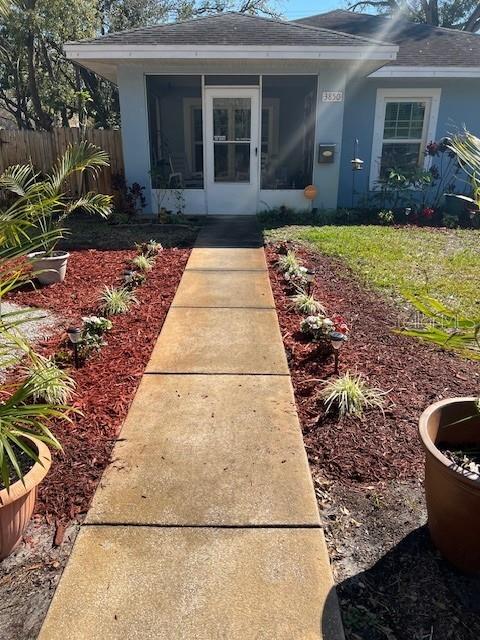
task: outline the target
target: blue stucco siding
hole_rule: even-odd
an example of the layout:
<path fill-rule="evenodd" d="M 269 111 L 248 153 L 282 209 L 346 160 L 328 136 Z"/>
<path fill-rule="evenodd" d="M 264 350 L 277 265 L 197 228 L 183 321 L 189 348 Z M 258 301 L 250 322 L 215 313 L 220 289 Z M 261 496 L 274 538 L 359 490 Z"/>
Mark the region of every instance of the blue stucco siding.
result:
<path fill-rule="evenodd" d="M 441 88 L 441 94 L 436 134 L 436 140 L 454 132 L 465 125 L 472 132 L 480 137 L 480 79 L 472 78 L 444 79 L 380 79 L 366 79 L 347 82 L 345 94 L 345 102 L 338 200 L 338 206 L 347 207 L 352 205 L 352 172 L 350 162 L 353 152 L 353 142 L 356 137 L 359 141 L 359 157 L 365 161 L 364 169 L 355 175 L 355 190 L 358 195 L 357 199 L 368 192 L 369 175 L 372 158 L 372 149 L 377 89 L 404 88 Z"/>

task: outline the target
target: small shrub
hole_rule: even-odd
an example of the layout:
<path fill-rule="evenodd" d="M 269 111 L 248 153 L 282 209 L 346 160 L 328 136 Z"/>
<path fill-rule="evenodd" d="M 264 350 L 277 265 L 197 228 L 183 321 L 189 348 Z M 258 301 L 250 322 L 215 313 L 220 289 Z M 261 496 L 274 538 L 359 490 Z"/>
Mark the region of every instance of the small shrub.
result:
<path fill-rule="evenodd" d="M 391 225 L 394 223 L 395 217 L 393 211 L 389 209 L 383 209 L 378 212 L 378 217 L 380 224 L 385 225 Z"/>
<path fill-rule="evenodd" d="M 100 335 L 104 334 L 107 331 L 111 330 L 112 326 L 112 322 L 108 318 L 101 316 L 88 316 L 82 318 L 84 325 L 82 330 L 86 333 Z"/>
<path fill-rule="evenodd" d="M 112 176 L 112 188 L 114 192 L 113 196 L 115 208 L 118 212 L 125 213 L 128 218 L 134 218 L 146 205 L 146 200 L 144 195 L 145 187 L 136 182 L 131 185 L 127 184 L 125 177 L 123 173 L 117 173 Z"/>
<path fill-rule="evenodd" d="M 316 314 L 325 314 L 325 310 L 322 304 L 313 297 L 305 292 L 300 292 L 291 298 L 293 308 L 299 313 L 305 315 L 312 316 Z"/>
<path fill-rule="evenodd" d="M 154 265 L 154 261 L 153 257 L 148 257 L 144 254 L 140 254 L 132 259 L 132 264 L 138 269 L 143 272 L 151 271 Z"/>
<path fill-rule="evenodd" d="M 443 225 L 448 228 L 453 229 L 458 228 L 459 224 L 459 216 L 455 214 L 444 214 L 443 217 Z"/>
<path fill-rule="evenodd" d="M 295 254 L 292 250 L 288 250 L 286 254 L 280 256 L 277 262 L 277 266 L 282 273 L 293 273 L 298 272 L 301 266 Z"/>
<path fill-rule="evenodd" d="M 125 313 L 129 310 L 132 304 L 138 304 L 138 301 L 132 291 L 124 287 L 118 288 L 105 286 L 102 294 L 100 300 L 102 304 L 102 309 L 106 316 L 115 315 Z"/>
<path fill-rule="evenodd" d="M 306 335 L 314 341 L 328 340 L 333 332 L 337 332 L 342 334 L 346 341 L 349 331 L 349 329 L 343 317 L 339 315 L 334 316 L 333 319 L 328 318 L 321 314 L 316 315 L 311 315 L 300 322 L 300 330 Z"/>
<path fill-rule="evenodd" d="M 354 415 L 361 416 L 365 410 L 372 408 L 378 408 L 383 410 L 385 402 L 384 398 L 385 393 L 378 389 L 369 387 L 361 375 L 352 375 L 348 372 L 343 375 L 326 383 L 321 391 L 320 396 L 325 404 L 327 413 L 333 410 L 337 410 L 340 416 L 349 415 Z"/>
<path fill-rule="evenodd" d="M 35 403 L 39 401 L 51 404 L 66 405 L 73 395 L 75 388 L 75 382 L 65 371 L 58 367 L 54 360 L 38 354 L 33 354 L 31 362 L 26 371 L 28 380 L 28 384 L 32 392 L 32 397 Z"/>
<path fill-rule="evenodd" d="M 84 359 L 88 357 L 92 351 L 97 351 L 107 344 L 104 339 L 103 335 L 112 328 L 112 323 L 108 318 L 101 316 L 90 316 L 82 318 L 84 324 L 82 330 L 81 339 L 79 345 L 79 356 Z"/>
<path fill-rule="evenodd" d="M 135 242 L 135 246 L 139 254 L 146 255 L 144 256 L 151 257 L 157 255 L 163 248 L 162 244 L 151 238 L 148 242 L 136 243 Z"/>
<path fill-rule="evenodd" d="M 123 280 L 125 287 L 131 290 L 141 285 L 145 282 L 147 277 L 146 274 L 138 271 L 129 271 L 124 274 Z"/>

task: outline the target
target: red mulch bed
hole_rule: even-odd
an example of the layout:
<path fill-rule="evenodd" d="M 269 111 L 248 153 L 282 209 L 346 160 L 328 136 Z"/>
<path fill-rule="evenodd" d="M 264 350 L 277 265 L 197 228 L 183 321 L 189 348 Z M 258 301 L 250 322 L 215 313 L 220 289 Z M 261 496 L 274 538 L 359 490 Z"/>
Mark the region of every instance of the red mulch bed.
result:
<path fill-rule="evenodd" d="M 75 404 L 85 415 L 73 417 L 73 424 L 63 423 L 56 426 L 55 433 L 63 445 L 63 452 L 54 452 L 54 463 L 44 482 L 40 486 L 36 510 L 48 519 L 65 522 L 86 512 L 100 477 L 109 460 L 112 447 L 123 423 L 145 367 L 174 295 L 190 253 L 190 249 L 165 249 L 158 256 L 154 269 L 149 273 L 145 284 L 135 290 L 140 304 L 126 314 L 112 317 L 113 327 L 106 337 L 108 343 L 99 353 L 94 355 L 78 370 L 72 369 L 71 374 L 77 384 Z M 71 251 L 66 278 L 63 283 L 35 290 L 18 292 L 9 298 L 17 303 L 53 310 L 65 319 L 57 334 L 39 346 L 39 352 L 54 353 L 64 340 L 66 327 L 73 322 L 78 322 L 82 316 L 98 313 L 98 297 L 104 285 L 118 284 L 129 259 L 135 255 L 135 251 L 88 251 Z"/>
<path fill-rule="evenodd" d="M 362 373 L 372 386 L 390 391 L 384 417 L 380 410 L 371 410 L 361 418 L 346 417 L 339 419 L 325 412 L 317 394 L 322 381 L 333 375 L 333 358 L 320 355 L 316 346 L 308 342 L 299 331 L 300 316 L 290 308 L 288 285 L 274 266 L 278 258 L 276 245 L 266 248 L 271 281 L 278 312 L 281 330 L 292 376 L 297 404 L 310 462 L 324 475 L 345 484 L 378 482 L 393 479 L 401 480 L 420 476 L 423 464 L 423 455 L 417 436 L 418 417 L 427 405 L 444 397 L 478 394 L 480 367 L 438 347 L 393 333 L 391 329 L 397 324 L 399 309 L 369 289 L 339 260 L 327 257 L 299 246 L 295 248 L 303 263 L 316 271 L 315 297 L 323 304 L 330 315 L 342 314 L 351 328 L 350 339 L 340 351 L 340 370 Z"/>

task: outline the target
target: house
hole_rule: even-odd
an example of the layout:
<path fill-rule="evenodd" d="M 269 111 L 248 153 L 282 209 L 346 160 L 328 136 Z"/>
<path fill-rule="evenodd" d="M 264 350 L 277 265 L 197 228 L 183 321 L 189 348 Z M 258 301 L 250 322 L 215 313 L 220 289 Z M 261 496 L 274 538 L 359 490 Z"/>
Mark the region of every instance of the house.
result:
<path fill-rule="evenodd" d="M 356 194 L 372 190 L 390 166 L 402 168 L 420 166 L 429 161 L 424 154 L 426 144 L 465 124 L 474 133 L 480 130 L 480 36 L 467 33 L 345 11 L 335 11 L 292 22 L 284 22 L 251 15 L 228 13 L 127 31 L 65 45 L 67 57 L 119 85 L 124 160 L 127 180 L 146 186 L 148 212 L 181 207 L 189 214 L 246 214 L 281 205 L 297 208 L 350 206 Z M 364 161 L 363 170 L 353 172 L 351 161 L 355 155 Z"/>

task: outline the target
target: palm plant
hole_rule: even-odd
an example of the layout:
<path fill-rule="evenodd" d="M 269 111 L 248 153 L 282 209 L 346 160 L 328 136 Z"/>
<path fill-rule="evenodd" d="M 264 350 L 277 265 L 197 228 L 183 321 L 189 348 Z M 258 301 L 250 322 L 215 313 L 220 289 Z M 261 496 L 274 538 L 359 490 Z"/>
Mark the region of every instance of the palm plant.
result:
<path fill-rule="evenodd" d="M 473 199 L 477 207 L 480 207 L 480 139 L 465 129 L 462 134 L 457 134 L 447 141 L 447 147 L 455 153 L 461 167 L 469 178 L 473 193 Z"/>
<path fill-rule="evenodd" d="M 58 241 L 62 238 L 65 230 L 61 228 L 67 216 L 80 209 L 89 213 L 107 217 L 111 211 L 111 196 L 90 192 L 73 199 L 68 197 L 64 190 L 65 181 L 76 173 L 87 171 L 96 174 L 101 167 L 108 166 L 108 154 L 86 141 L 74 146 L 70 145 L 59 159 L 48 176 L 42 177 L 36 173 L 31 165 L 15 165 L 8 168 L 0 177 L 0 188 L 10 194 L 12 200 L 1 214 L 2 228 L 0 239 L 13 248 L 21 239 L 25 239 L 27 230 L 32 231 L 30 223 L 36 227 L 38 242 L 48 256 L 52 254 Z"/>
<path fill-rule="evenodd" d="M 22 324 L 32 319 L 27 310 L 1 313 L 1 302 L 6 294 L 28 281 L 30 277 L 24 263 L 25 256 L 43 247 L 53 246 L 62 238 L 63 232 L 59 224 L 45 225 L 45 216 L 60 216 L 63 211 L 75 209 L 74 203 L 67 204 L 60 190 L 61 183 L 73 165 L 80 171 L 82 152 L 84 169 L 92 160 L 92 152 L 84 147 L 81 153 L 67 155 L 67 159 L 60 163 L 49 178 L 38 180 L 29 167 L 17 167 L 6 171 L 0 178 L 0 186 L 16 196 L 7 201 L 6 209 L 0 212 L 0 359 L 2 367 L 19 365 L 26 357 L 31 365 L 39 362 L 39 358 L 19 331 Z M 54 448 L 62 447 L 51 431 L 52 423 L 57 420 L 69 420 L 71 412 L 77 411 L 63 401 L 67 399 L 65 394 L 50 398 L 51 402 L 39 402 L 39 385 L 35 375 L 28 375 L 23 381 L 0 385 L 0 480 L 8 491 L 12 480 L 23 478 L 21 459 L 26 457 L 32 461 L 43 465 L 29 439 L 34 437 Z"/>
<path fill-rule="evenodd" d="M 426 320 L 421 327 L 413 326 L 397 330 L 400 334 L 421 339 L 438 345 L 444 348 L 455 351 L 472 360 L 480 360 L 480 318 L 467 318 L 461 317 L 454 311 L 433 297 L 426 295 L 414 295 L 404 290 L 403 295 Z"/>

